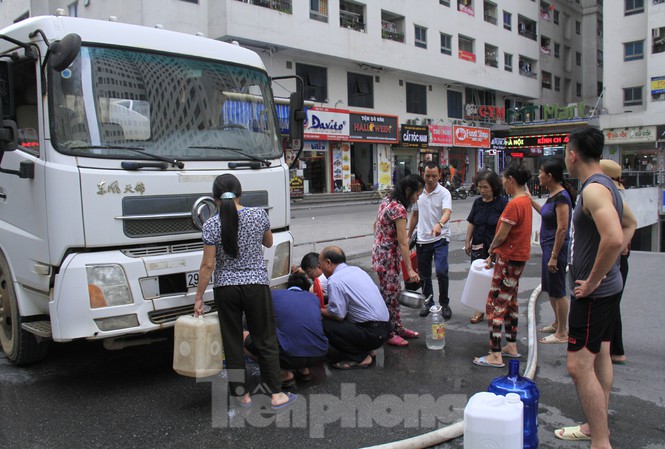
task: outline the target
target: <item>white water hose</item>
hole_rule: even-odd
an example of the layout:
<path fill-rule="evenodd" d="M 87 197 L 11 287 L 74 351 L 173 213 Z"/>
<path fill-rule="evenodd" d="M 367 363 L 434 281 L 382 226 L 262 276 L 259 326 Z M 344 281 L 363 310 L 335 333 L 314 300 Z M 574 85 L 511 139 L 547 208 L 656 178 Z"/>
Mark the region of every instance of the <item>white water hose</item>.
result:
<path fill-rule="evenodd" d="M 430 447 L 462 436 L 464 432 L 464 421 L 462 421 L 452 424 L 440 429 L 417 436 L 392 442 L 365 448 L 366 449 L 420 449 Z M 537 353 L 535 315 L 535 311 L 536 301 L 541 292 L 541 285 L 538 285 L 531 294 L 528 304 L 527 313 L 527 327 L 528 349 L 527 362 L 524 372 L 524 376 L 530 379 L 534 378 L 537 365 Z"/>

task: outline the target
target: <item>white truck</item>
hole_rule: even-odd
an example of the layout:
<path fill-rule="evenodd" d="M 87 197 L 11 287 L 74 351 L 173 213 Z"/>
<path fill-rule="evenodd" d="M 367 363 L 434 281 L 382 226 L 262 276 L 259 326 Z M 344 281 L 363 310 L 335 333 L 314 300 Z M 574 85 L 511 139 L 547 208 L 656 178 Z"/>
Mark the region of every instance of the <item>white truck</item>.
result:
<path fill-rule="evenodd" d="M 0 340 L 5 355 L 14 364 L 28 364 L 44 358 L 50 341 L 64 342 L 79 339 L 103 339 L 111 348 L 147 333 L 172 326 L 178 316 L 192 312 L 202 251 L 200 227 L 217 210 L 210 194 L 213 181 L 220 173 L 233 172 L 243 184 L 243 205 L 262 207 L 269 213 L 275 244 L 263 252 L 273 287 L 284 283 L 289 274 L 293 241 L 290 229 L 289 177 L 282 150 L 279 125 L 269 77 L 258 55 L 242 47 L 198 36 L 119 23 L 66 17 L 47 16 L 27 19 L 0 31 Z M 291 97 L 291 114 L 296 123 L 302 118 L 302 102 L 297 94 Z M 214 307 L 211 287 L 204 297 Z"/>

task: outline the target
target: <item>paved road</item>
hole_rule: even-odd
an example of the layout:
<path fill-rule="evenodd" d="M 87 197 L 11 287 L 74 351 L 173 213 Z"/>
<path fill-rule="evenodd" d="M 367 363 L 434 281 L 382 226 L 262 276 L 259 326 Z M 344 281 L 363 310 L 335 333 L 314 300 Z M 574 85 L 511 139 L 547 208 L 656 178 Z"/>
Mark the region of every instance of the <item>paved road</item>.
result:
<path fill-rule="evenodd" d="M 172 332 L 164 332 L 165 342 L 108 353 L 96 341 L 56 344 L 46 361 L 28 368 L 12 367 L 0 351 L 0 448 L 248 448 L 348 448 L 363 447 L 415 436 L 460 421 L 468 397 L 485 389 L 493 377 L 505 374 L 502 370 L 474 366 L 470 361 L 487 350 L 487 325 L 470 325 L 467 319 L 471 311 L 460 304 L 460 297 L 469 264 L 459 242 L 451 245 L 450 262 L 453 317 L 447 324 L 447 345 L 443 351 L 428 351 L 423 338 L 413 340 L 408 348 L 385 347 L 377 359 L 377 366 L 369 370 L 341 372 L 322 366 L 315 370 L 312 382 L 298 385 L 299 400 L 292 413 L 266 414 L 258 402 L 248 410 L 229 405 L 223 393 L 224 379 L 216 376 L 214 383 L 195 381 L 172 372 Z M 615 380 L 610 412 L 610 425 L 615 449 L 664 449 L 665 384 L 663 376 L 662 277 L 665 254 L 634 252 L 623 304 L 625 341 L 629 363 L 615 368 Z M 540 448 L 587 449 L 588 443 L 558 441 L 551 432 L 560 425 L 571 425 L 584 419 L 565 367 L 565 347 L 560 345 L 538 345 L 539 368 L 535 379 L 542 393 L 539 406 Z M 526 301 L 539 282 L 540 251 L 535 247 L 520 284 L 520 352 L 526 354 L 524 314 Z M 419 318 L 416 310 L 402 309 L 405 326 L 425 333 L 428 320 Z M 546 324 L 554 317 L 546 298 L 540 296 L 536 311 L 537 322 Z M 342 229 L 343 213 L 330 207 L 329 219 L 335 228 Z M 369 259 L 365 254 L 349 262 L 369 270 Z M 437 447 L 462 449 L 462 437 Z M 250 385 L 257 384 L 257 366 L 249 365 Z M 296 216 L 293 227 L 294 234 L 307 237 Z M 366 220 L 355 225 L 368 227 Z"/>

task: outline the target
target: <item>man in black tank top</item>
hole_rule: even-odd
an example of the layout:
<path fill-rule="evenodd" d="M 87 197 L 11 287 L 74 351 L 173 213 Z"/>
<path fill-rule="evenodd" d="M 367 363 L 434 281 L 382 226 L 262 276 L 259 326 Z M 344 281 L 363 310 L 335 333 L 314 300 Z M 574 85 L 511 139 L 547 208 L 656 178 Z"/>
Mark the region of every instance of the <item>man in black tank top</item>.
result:
<path fill-rule="evenodd" d="M 610 341 L 622 285 L 618 264 L 620 253 L 630 241 L 636 227 L 636 221 L 630 212 L 624 213 L 622 199 L 610 178 L 603 174 L 599 164 L 604 144 L 604 136 L 599 130 L 587 127 L 570 134 L 565 154 L 566 165 L 572 177 L 577 177 L 582 184 L 578 201 L 573 212 L 569 269 L 569 279 L 571 294 L 571 304 L 569 317 L 568 370 L 575 384 L 587 421 L 580 426 L 567 427 L 554 431 L 557 437 L 563 439 L 591 439 L 593 449 L 610 449 L 607 413 L 613 375 L 610 353 Z"/>

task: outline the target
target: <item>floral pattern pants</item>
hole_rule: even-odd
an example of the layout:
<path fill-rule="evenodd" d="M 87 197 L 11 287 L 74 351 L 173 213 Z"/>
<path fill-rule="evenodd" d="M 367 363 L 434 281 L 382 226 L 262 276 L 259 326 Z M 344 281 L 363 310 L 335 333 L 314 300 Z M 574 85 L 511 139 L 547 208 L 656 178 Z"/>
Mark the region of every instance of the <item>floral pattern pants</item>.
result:
<path fill-rule="evenodd" d="M 379 283 L 379 290 L 387 306 L 389 312 L 390 318 L 389 318 L 391 326 L 393 329 L 389 337 L 403 334 L 404 328 L 401 319 L 398 299 L 401 292 L 400 275 L 398 270 L 387 267 L 387 271 L 381 271 L 377 272 Z"/>
<path fill-rule="evenodd" d="M 490 352 L 501 352 L 502 326 L 505 328 L 507 342 L 516 342 L 518 325 L 518 297 L 519 279 L 525 267 L 525 262 L 510 261 L 497 256 L 494 268 L 492 281 L 486 304 L 486 311 L 490 332 Z"/>

